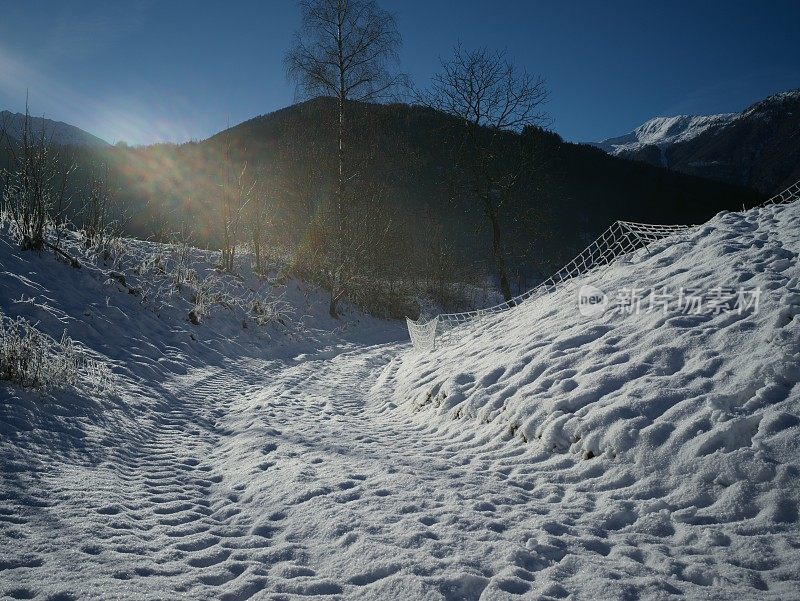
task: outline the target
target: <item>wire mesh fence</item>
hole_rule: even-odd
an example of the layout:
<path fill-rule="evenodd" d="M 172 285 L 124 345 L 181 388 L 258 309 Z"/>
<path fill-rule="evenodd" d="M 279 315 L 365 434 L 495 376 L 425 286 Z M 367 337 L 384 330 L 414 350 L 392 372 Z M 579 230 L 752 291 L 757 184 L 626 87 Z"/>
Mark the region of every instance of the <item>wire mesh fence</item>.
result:
<path fill-rule="evenodd" d="M 421 318 L 416 321 L 407 318 L 408 331 L 414 349 L 421 352 L 431 352 L 438 343 L 450 342 L 458 333 L 464 333 L 465 324 L 475 325 L 484 317 L 499 313 L 562 289 L 577 278 L 606 267 L 625 257 L 631 257 L 639 251 L 647 251 L 648 244 L 673 236 L 685 233 L 697 226 L 683 225 L 660 225 L 618 221 L 608 228 L 584 250 L 545 281 L 508 301 L 486 308 L 465 312 L 440 314 L 427 320 Z M 764 202 L 760 207 L 790 203 L 800 198 L 800 180 L 787 189 Z"/>
<path fill-rule="evenodd" d="M 760 205 L 761 207 L 779 204 L 786 204 L 794 201 L 800 198 L 800 181 L 797 181 L 783 191 L 769 199 Z"/>

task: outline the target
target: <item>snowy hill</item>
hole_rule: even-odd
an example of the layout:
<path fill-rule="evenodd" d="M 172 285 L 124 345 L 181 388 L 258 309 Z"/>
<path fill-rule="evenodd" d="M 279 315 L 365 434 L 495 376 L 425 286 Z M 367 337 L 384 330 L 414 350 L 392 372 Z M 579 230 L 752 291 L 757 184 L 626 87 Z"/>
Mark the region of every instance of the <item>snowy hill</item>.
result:
<path fill-rule="evenodd" d="M 37 135 L 41 134 L 43 127 L 47 140 L 54 144 L 77 146 L 91 146 L 104 147 L 110 145 L 106 141 L 70 124 L 43 118 L 31 116 L 30 123 L 32 131 Z M 4 128 L 8 136 L 15 140 L 20 139 L 25 117 L 23 113 L 13 113 L 9 111 L 0 111 L 0 132 Z"/>
<path fill-rule="evenodd" d="M 604 140 L 594 145 L 613 155 L 621 155 L 641 150 L 647 146 L 655 146 L 662 150 L 674 143 L 692 139 L 710 128 L 716 128 L 728 124 L 737 117 L 739 113 L 726 113 L 717 115 L 699 116 L 654 117 L 625 135 Z M 662 164 L 666 164 L 666 158 L 662 156 Z"/>
<path fill-rule="evenodd" d="M 431 354 L 409 352 L 386 368 L 377 391 L 390 396 L 394 411 L 413 409 L 421 426 L 444 428 L 460 437 L 494 434 L 509 439 L 509 453 L 520 453 L 501 476 L 497 495 L 527 491 L 533 498 L 524 518 L 513 512 L 517 538 L 525 540 L 539 567 L 534 587 L 542 595 L 548 578 L 579 598 L 622 598 L 632 586 L 649 599 L 684 593 L 691 598 L 794 598 L 800 588 L 800 539 L 797 535 L 800 443 L 800 203 L 740 213 L 724 213 L 685 237 L 658 243 L 638 263 L 617 265 L 581 282 L 604 290 L 610 302 L 601 316 L 582 316 L 574 288 L 485 319 L 465 333 L 458 344 L 446 344 Z M 725 310 L 714 304 L 716 287 L 761 291 L 759 306 L 738 311 L 733 300 Z M 624 301 L 614 310 L 618 291 L 655 290 L 670 303 L 650 311 L 646 294 L 637 315 Z M 681 311 L 676 306 L 682 289 L 705 297 L 699 313 Z"/>
<path fill-rule="evenodd" d="M 721 215 L 684 238 L 658 243 L 639 261 L 617 265 L 592 283 L 608 293 L 631 287 L 760 287 L 759 310 L 681 315 L 674 311 L 581 317 L 572 291 L 495 316 L 456 344 L 423 356 L 411 352 L 403 326 L 350 311 L 342 322 L 328 318 L 324 294 L 298 280 L 254 275 L 243 262 L 236 275 L 217 272 L 213 252 L 130 240 L 109 254 L 88 256 L 77 237 L 62 243 L 83 262 L 77 270 L 46 253 L 20 252 L 5 230 L 0 231 L 0 308 L 8 318 L 24 317 L 56 340 L 66 333 L 95 360 L 114 370 L 113 388 L 98 391 L 90 379 L 39 391 L 0 381 L 0 597 L 18 599 L 290 599 L 310 597 L 390 600 L 680 598 L 793 599 L 800 584 L 800 538 L 797 533 L 800 450 L 800 317 L 800 208 L 799 204 Z M 200 306 L 199 324 L 189 317 Z"/>

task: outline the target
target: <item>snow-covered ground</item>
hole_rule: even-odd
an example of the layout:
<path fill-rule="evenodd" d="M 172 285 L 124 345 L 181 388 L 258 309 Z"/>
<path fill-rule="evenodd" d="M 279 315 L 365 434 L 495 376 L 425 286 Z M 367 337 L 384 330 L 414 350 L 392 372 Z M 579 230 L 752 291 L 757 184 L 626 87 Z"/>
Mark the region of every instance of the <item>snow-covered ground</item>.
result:
<path fill-rule="evenodd" d="M 631 589 L 651 598 L 683 592 L 693 597 L 734 598 L 800 598 L 800 538 L 798 534 L 800 446 L 800 203 L 746 212 L 722 214 L 689 235 L 655 244 L 640 262 L 620 264 L 577 283 L 605 290 L 609 303 L 603 315 L 585 316 L 578 311 L 576 287 L 486 320 L 456 343 L 433 353 L 395 359 L 383 378 L 394 393 L 394 403 L 415 407 L 419 422 L 459 431 L 495 431 L 526 445 L 525 459 L 505 473 L 508 490 L 524 490 L 531 496 L 525 520 L 507 522 L 543 564 L 531 587 L 544 592 L 549 574 L 558 574 L 559 585 L 581 597 L 625 597 Z M 744 290 L 742 310 L 714 310 L 717 286 Z M 679 289 L 696 290 L 704 297 L 699 313 L 678 311 Z M 650 310 L 648 292 L 653 289 L 668 303 Z M 641 308 L 638 315 L 627 291 L 643 290 Z M 758 309 L 744 307 L 761 291 Z"/>
<path fill-rule="evenodd" d="M 324 296 L 294 280 L 285 284 L 284 299 L 306 318 L 303 328 L 280 324 L 242 329 L 241 316 L 220 307 L 195 326 L 185 319 L 190 304 L 179 295 L 155 309 L 94 269 L 73 270 L 47 255 L 21 254 L 0 236 L 0 307 L 8 315 L 29 317 L 56 338 L 64 327 L 100 359 L 112 364 L 119 379 L 114 393 L 103 396 L 82 391 L 38 393 L 0 382 L 0 594 L 17 599 L 291 599 L 311 596 L 376 599 L 476 599 L 799 598 L 800 344 L 800 205 L 722 215 L 684 238 L 659 244 L 642 261 L 614 267 L 590 282 L 609 293 L 623 288 L 745 286 L 763 290 L 758 311 L 687 315 L 678 312 L 581 316 L 572 290 L 493 317 L 430 355 L 412 352 L 403 327 L 350 312 L 343 327 L 325 317 Z"/>

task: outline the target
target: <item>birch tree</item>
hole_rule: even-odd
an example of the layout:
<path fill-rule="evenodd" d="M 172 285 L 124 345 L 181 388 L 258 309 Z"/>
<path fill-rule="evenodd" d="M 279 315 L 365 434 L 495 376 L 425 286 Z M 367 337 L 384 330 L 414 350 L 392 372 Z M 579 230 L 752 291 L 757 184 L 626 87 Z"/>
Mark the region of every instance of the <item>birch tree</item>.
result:
<path fill-rule="evenodd" d="M 348 102 L 379 102 L 390 96 L 400 81 L 400 77 L 393 68 L 397 63 L 401 40 L 393 14 L 381 9 L 373 0 L 300 0 L 302 26 L 296 33 L 293 46 L 286 55 L 285 62 L 288 77 L 296 83 L 298 94 L 307 98 L 323 96 L 336 98 L 338 122 L 337 133 L 337 172 L 333 202 L 329 212 L 332 229 L 327 270 L 330 274 L 330 315 L 338 317 L 337 304 L 346 292 L 346 274 L 349 267 L 345 241 L 346 231 L 354 229 L 346 222 L 354 216 L 347 206 L 347 185 L 355 175 L 348 170 L 346 141 L 354 126 L 348 120 Z"/>

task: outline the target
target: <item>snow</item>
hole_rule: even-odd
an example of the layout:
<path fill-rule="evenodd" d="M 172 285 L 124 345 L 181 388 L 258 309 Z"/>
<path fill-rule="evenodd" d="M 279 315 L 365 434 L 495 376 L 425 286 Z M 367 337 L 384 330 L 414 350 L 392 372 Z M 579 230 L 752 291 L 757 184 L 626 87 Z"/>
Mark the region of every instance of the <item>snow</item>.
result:
<path fill-rule="evenodd" d="M 778 115 L 791 115 L 791 108 L 800 97 L 800 88 L 772 95 L 763 100 L 752 105 L 743 111 L 741 116 L 752 119 L 759 119 L 769 121 L 773 119 Z"/>
<path fill-rule="evenodd" d="M 525 463 L 507 472 L 507 485 L 520 488 L 545 502 L 529 506 L 528 530 L 555 534 L 561 548 L 575 554 L 573 568 L 560 584 L 584 597 L 590 585 L 622 597 L 632 578 L 649 583 L 646 597 L 681 591 L 691 596 L 796 598 L 800 576 L 800 539 L 797 535 L 800 451 L 800 267 L 800 206 L 796 204 L 747 212 L 722 214 L 687 237 L 656 244 L 640 263 L 615 266 L 579 283 L 607 291 L 638 288 L 710 290 L 720 285 L 762 290 L 758 311 L 682 314 L 674 311 L 631 314 L 607 310 L 600 318 L 580 315 L 574 288 L 484 321 L 455 344 L 429 354 L 413 354 L 394 362 L 385 377 L 396 391 L 392 403 L 415 408 L 419 422 L 449 430 L 493 431 L 529 448 Z M 574 551 L 589 541 L 601 549 L 604 560 Z M 625 584 L 614 581 L 621 571 Z"/>
<path fill-rule="evenodd" d="M 0 596 L 45 599 L 281 599 L 314 596 L 354 599 L 672 598 L 796 599 L 800 578 L 798 519 L 800 304 L 800 208 L 797 204 L 722 215 L 685 237 L 656 245 L 639 261 L 615 266 L 589 282 L 608 292 L 627 286 L 759 285 L 764 292 L 758 312 L 689 316 L 666 314 L 580 316 L 572 290 L 490 317 L 455 343 L 425 355 L 412 352 L 402 324 L 371 319 L 351 309 L 343 324 L 327 318 L 324 294 L 294 279 L 279 291 L 305 324 L 241 329 L 241 315 L 218 307 L 197 326 L 186 320 L 191 303 L 178 293 L 157 306 L 129 293 L 98 266 L 73 270 L 48 254 L 20 253 L 0 234 L 0 307 L 9 317 L 26 316 L 55 338 L 64 329 L 118 374 L 116 393 L 100 397 L 78 388 L 50 395 L 0 383 Z M 237 285 L 281 287 L 246 273 Z M 154 245 L 133 242 L 133 254 L 154 252 Z M 145 285 L 127 272 L 131 285 Z"/>
<path fill-rule="evenodd" d="M 652 118 L 628 133 L 621 136 L 609 138 L 599 142 L 591 144 L 613 155 L 635 153 L 648 146 L 656 146 L 661 150 L 661 163 L 667 165 L 665 153 L 667 148 L 675 143 L 688 141 L 708 130 L 719 130 L 740 119 L 762 118 L 769 120 L 772 113 L 787 110 L 782 106 L 800 97 L 800 88 L 775 94 L 752 105 L 739 113 L 724 113 L 709 115 L 684 115 Z"/>
<path fill-rule="evenodd" d="M 607 139 L 595 145 L 615 156 L 627 152 L 634 152 L 646 146 L 656 146 L 663 150 L 674 143 L 691 140 L 709 129 L 722 127 L 730 123 L 741 115 L 737 113 L 725 113 L 705 116 L 690 116 L 684 115 L 668 117 L 656 117 L 639 126 L 629 133 L 622 136 Z"/>

